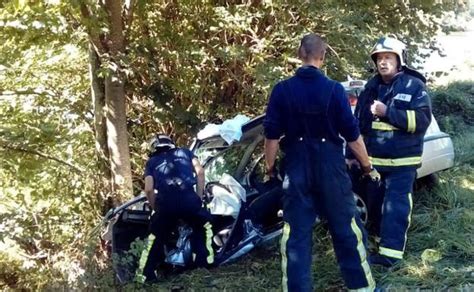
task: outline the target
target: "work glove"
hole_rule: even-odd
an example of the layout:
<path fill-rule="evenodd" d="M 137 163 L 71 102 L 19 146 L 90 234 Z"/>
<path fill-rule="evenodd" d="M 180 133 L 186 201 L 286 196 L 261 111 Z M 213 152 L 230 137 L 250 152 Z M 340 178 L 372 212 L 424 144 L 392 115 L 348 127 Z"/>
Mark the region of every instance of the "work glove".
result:
<path fill-rule="evenodd" d="M 374 168 L 373 168 L 371 164 L 369 167 L 363 167 L 363 177 L 368 177 L 374 182 L 380 182 L 381 178 L 381 176 L 379 172 Z"/>

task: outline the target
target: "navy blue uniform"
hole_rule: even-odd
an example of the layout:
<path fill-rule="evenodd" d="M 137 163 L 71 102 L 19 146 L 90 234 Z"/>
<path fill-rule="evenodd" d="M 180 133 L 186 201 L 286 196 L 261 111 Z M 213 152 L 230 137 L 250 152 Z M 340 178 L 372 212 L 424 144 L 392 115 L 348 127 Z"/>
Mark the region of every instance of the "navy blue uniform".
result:
<path fill-rule="evenodd" d="M 171 231 L 176 227 L 178 220 L 182 219 L 192 227 L 191 244 L 195 259 L 195 264 L 202 267 L 213 263 L 212 236 L 211 215 L 202 205 L 202 201 L 195 192 L 193 187 L 196 182 L 192 166 L 193 153 L 187 149 L 175 148 L 151 157 L 148 161 L 145 168 L 145 176 L 153 176 L 154 187 L 158 192 L 154 207 L 156 211 L 152 216 L 150 226 L 151 234 L 148 241 L 148 245 L 141 257 L 139 269 L 147 281 L 156 280 L 155 270 L 157 265 L 165 260 L 164 245 Z"/>
<path fill-rule="evenodd" d="M 291 291 L 311 291 L 312 232 L 315 219 L 318 213 L 327 219 L 336 255 L 345 283 L 349 289 L 374 288 L 375 284 L 366 258 L 365 233 L 357 213 L 350 180 L 347 173 L 343 152 L 341 134 L 348 142 L 355 141 L 359 136 L 358 124 L 351 111 L 348 100 L 342 85 L 328 78 L 316 67 L 306 66 L 298 69 L 295 76 L 277 84 L 271 94 L 264 123 L 266 139 L 278 139 L 285 134 L 281 147 L 285 155 L 283 161 L 286 172 L 283 183 L 284 195 L 284 226 L 281 244 L 283 279 L 283 289 Z"/>
<path fill-rule="evenodd" d="M 431 121 L 431 103 L 422 80 L 412 75 L 402 71 L 394 77 L 389 84 L 385 84 L 379 75 L 374 76 L 366 85 L 358 100 L 355 115 L 359 120 L 361 133 L 364 139 L 371 162 L 380 173 L 382 178 L 382 188 L 369 187 L 366 195 L 369 209 L 369 223 L 374 233 L 381 238 L 379 249 L 379 254 L 395 259 L 402 259 L 405 248 L 407 231 L 409 227 L 412 208 L 412 200 L 413 184 L 416 177 L 416 169 L 420 166 L 423 147 L 423 141 L 424 135 Z M 381 118 L 375 116 L 370 112 L 370 107 L 374 100 L 379 100 L 387 106 L 386 116 Z"/>

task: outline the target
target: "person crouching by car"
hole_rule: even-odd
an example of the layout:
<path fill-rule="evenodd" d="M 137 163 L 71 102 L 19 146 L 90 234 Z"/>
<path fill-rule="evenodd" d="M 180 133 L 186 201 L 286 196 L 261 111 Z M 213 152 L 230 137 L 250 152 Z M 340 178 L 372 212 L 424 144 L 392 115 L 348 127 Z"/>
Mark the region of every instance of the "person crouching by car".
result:
<path fill-rule="evenodd" d="M 421 74 L 407 66 L 405 44 L 395 38 L 383 37 L 378 40 L 371 53 L 371 57 L 377 68 L 377 74 L 368 81 L 359 97 L 355 111 L 355 115 L 359 122 L 360 131 L 363 136 L 371 162 L 381 174 L 382 187 L 368 187 L 366 193 L 369 217 L 369 228 L 380 240 L 377 254 L 369 256 L 369 263 L 386 266 L 392 266 L 403 258 L 412 209 L 412 198 L 413 186 L 416 176 L 416 170 L 421 164 L 421 158 L 423 150 L 424 135 L 431 121 L 431 102 L 425 87 L 425 79 Z"/>
<path fill-rule="evenodd" d="M 139 282 L 154 282 L 158 280 L 154 269 L 165 260 L 164 246 L 172 230 L 177 225 L 178 220 L 182 220 L 194 230 L 191 236 L 191 244 L 195 259 L 194 264 L 198 267 L 205 267 L 212 264 L 214 260 L 214 256 L 212 248 L 212 235 L 211 214 L 203 207 L 202 200 L 204 188 L 204 170 L 199 161 L 190 150 L 177 147 L 169 136 L 162 134 L 158 134 L 151 141 L 151 153 L 145 167 L 145 193 L 154 212 L 150 221 L 150 235 L 145 248 L 141 256 L 137 274 Z M 196 191 L 193 189 L 196 184 Z"/>

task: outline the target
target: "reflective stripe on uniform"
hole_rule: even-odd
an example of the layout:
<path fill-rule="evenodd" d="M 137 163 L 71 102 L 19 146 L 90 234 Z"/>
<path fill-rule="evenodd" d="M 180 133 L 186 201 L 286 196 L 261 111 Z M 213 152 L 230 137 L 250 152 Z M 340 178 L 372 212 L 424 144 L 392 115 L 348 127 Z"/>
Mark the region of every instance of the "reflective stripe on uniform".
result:
<path fill-rule="evenodd" d="M 402 251 L 391 249 L 380 246 L 379 249 L 379 254 L 393 258 L 399 259 L 403 259 L 403 254 L 404 252 Z"/>
<path fill-rule="evenodd" d="M 416 129 L 416 120 L 415 111 L 413 110 L 407 110 L 407 131 L 410 133 L 414 133 Z"/>
<path fill-rule="evenodd" d="M 347 291 L 356 292 L 373 292 L 375 288 L 375 286 L 373 287 L 367 287 L 356 289 L 350 289 Z"/>
<path fill-rule="evenodd" d="M 353 216 L 351 223 L 351 227 L 357 239 L 357 250 L 359 254 L 360 259 L 362 268 L 365 274 L 366 280 L 368 284 L 368 287 L 352 290 L 349 291 L 372 291 L 375 287 L 375 282 L 372 276 L 371 271 L 369 265 L 367 261 L 367 256 L 365 247 L 362 240 L 362 233 L 355 220 Z"/>
<path fill-rule="evenodd" d="M 282 266 L 282 286 L 283 292 L 287 292 L 288 290 L 287 266 L 287 259 L 286 248 L 287 242 L 289 238 L 290 232 L 290 225 L 286 222 L 285 221 L 283 228 L 283 233 L 281 241 L 281 246 Z"/>
<path fill-rule="evenodd" d="M 399 130 L 399 129 L 390 124 L 384 122 L 380 122 L 374 121 L 372 123 L 372 129 L 376 130 L 389 131 Z"/>
<path fill-rule="evenodd" d="M 214 261 L 214 254 L 212 246 L 212 224 L 208 222 L 204 225 L 205 230 L 206 242 L 206 247 L 208 251 L 207 263 L 211 265 Z"/>
<path fill-rule="evenodd" d="M 136 270 L 135 281 L 136 281 L 140 283 L 144 283 L 146 279 L 146 278 L 143 274 L 143 270 L 145 266 L 149 256 L 150 250 L 154 242 L 156 237 L 152 234 L 150 234 L 146 240 L 146 245 L 142 251 L 139 262 L 139 265 L 137 271 Z"/>
<path fill-rule="evenodd" d="M 407 228 L 405 232 L 405 239 L 404 241 L 403 250 L 405 250 L 405 248 L 407 240 L 407 236 L 408 230 L 411 224 L 411 215 L 413 207 L 412 194 L 410 193 L 408 193 L 408 197 L 410 209 L 408 216 L 408 224 Z"/>
<path fill-rule="evenodd" d="M 421 156 L 412 157 L 398 158 L 380 158 L 370 157 L 369 155 L 369 159 L 373 165 L 384 166 L 403 166 L 416 165 L 421 163 Z"/>

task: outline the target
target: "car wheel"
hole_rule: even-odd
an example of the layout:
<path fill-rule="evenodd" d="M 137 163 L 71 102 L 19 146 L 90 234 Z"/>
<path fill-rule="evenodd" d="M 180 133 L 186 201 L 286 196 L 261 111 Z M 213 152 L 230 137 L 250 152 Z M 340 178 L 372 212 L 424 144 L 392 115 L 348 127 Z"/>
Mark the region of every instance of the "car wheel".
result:
<path fill-rule="evenodd" d="M 358 212 L 362 223 L 365 225 L 367 224 L 368 216 L 368 212 L 367 207 L 365 203 L 360 196 L 353 192 L 353 195 L 356 202 L 356 208 Z"/>
<path fill-rule="evenodd" d="M 430 190 L 434 188 L 439 182 L 439 178 L 436 173 L 431 173 L 433 174 L 428 175 L 416 180 L 415 185 L 415 189 L 418 190 L 425 188 L 428 190 Z"/>

